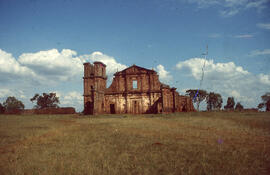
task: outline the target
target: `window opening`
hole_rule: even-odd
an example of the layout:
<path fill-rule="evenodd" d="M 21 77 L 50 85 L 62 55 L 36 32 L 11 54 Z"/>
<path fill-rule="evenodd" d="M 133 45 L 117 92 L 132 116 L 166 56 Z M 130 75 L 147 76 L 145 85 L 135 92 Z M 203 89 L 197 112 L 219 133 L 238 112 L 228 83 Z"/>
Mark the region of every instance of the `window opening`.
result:
<path fill-rule="evenodd" d="M 133 89 L 137 89 L 137 80 L 133 80 Z"/>

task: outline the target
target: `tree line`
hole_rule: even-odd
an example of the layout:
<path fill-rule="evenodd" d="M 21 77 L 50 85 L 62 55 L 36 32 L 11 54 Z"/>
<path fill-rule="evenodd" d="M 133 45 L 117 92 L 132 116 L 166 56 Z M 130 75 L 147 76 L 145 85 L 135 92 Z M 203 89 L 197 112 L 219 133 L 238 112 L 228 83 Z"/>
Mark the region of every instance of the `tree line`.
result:
<path fill-rule="evenodd" d="M 186 95 L 190 97 L 196 105 L 197 111 L 199 111 L 199 107 L 201 102 L 205 101 L 207 105 L 207 111 L 220 110 L 223 102 L 222 97 L 219 93 L 211 92 L 209 94 L 206 90 L 202 90 L 191 89 L 187 90 L 186 91 Z M 235 103 L 234 97 L 229 97 L 228 96 L 227 103 L 224 107 L 225 110 L 234 111 L 234 110 L 239 111 L 243 110 L 244 109 L 243 105 L 239 102 Z M 262 102 L 256 107 L 259 109 L 266 108 L 266 111 L 270 111 L 270 92 L 268 92 L 261 96 Z"/>
<path fill-rule="evenodd" d="M 34 107 L 34 109 L 55 108 L 59 108 L 58 104 L 60 104 L 59 97 L 56 96 L 56 93 L 44 93 L 42 94 L 35 94 L 30 100 L 31 102 L 36 104 Z M 7 113 L 19 113 L 24 110 L 25 106 L 24 106 L 23 102 L 17 99 L 13 96 L 9 96 L 3 103 L 2 105 L 0 102 L 0 114 Z"/>
<path fill-rule="evenodd" d="M 186 95 L 190 96 L 193 100 L 196 105 L 197 109 L 197 111 L 199 111 L 199 107 L 201 102 L 204 101 L 207 103 L 207 111 L 220 110 L 223 102 L 222 97 L 219 93 L 212 92 L 208 93 L 208 92 L 204 90 L 200 90 L 190 89 L 186 91 Z M 35 109 L 54 108 L 59 108 L 58 104 L 60 104 L 59 97 L 56 96 L 56 93 L 44 93 L 40 94 L 36 94 L 29 100 L 36 105 L 34 107 Z M 7 113 L 18 113 L 22 111 L 25 107 L 22 101 L 21 101 L 17 99 L 13 96 L 9 96 L 3 103 L 2 105 L 0 102 L 0 114 Z M 231 110 L 229 111 L 235 110 L 240 111 L 244 109 L 243 105 L 239 102 L 235 103 L 234 97 L 228 97 L 227 102 L 227 103 L 224 107 L 225 110 Z M 265 111 L 270 111 L 270 92 L 268 92 L 261 96 L 262 103 L 258 104 L 257 108 L 260 109 L 264 108 L 267 110 Z"/>

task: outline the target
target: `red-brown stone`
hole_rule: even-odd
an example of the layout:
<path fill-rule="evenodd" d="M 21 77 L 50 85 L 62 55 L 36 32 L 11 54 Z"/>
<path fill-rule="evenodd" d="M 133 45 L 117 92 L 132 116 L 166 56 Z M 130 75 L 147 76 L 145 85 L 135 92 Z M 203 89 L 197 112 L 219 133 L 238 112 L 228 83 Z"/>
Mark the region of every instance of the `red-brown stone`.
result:
<path fill-rule="evenodd" d="M 184 112 L 194 111 L 192 100 L 186 96 L 179 95 L 175 88 L 171 88 L 167 85 L 160 82 L 156 71 L 147 69 L 134 65 L 122 71 L 115 73 L 112 83 L 109 88 L 106 88 L 106 83 L 107 79 L 106 74 L 106 65 L 100 62 L 94 62 L 94 64 L 84 63 L 84 114 L 102 114 L 115 113 L 119 114 L 126 113 L 136 114 L 151 113 L 161 113 Z"/>

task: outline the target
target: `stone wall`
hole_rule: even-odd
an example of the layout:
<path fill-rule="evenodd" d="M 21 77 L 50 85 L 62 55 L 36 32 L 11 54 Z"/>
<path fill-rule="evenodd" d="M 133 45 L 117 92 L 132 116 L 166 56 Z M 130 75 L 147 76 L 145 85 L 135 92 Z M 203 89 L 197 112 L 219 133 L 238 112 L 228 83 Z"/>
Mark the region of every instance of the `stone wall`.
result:
<path fill-rule="evenodd" d="M 128 113 L 136 114 L 149 113 L 166 113 L 188 111 L 194 111 L 192 100 L 188 97 L 184 96 L 180 96 L 178 92 L 176 92 L 176 88 L 171 88 L 167 85 L 160 83 L 157 72 L 134 65 L 120 72 L 115 73 L 112 83 L 109 88 L 106 88 L 106 80 L 104 72 L 106 67 L 103 63 L 95 62 L 94 65 L 87 63 L 84 64 L 85 68 L 84 81 L 84 100 L 85 108 L 88 110 L 87 114 L 119 113 L 117 114 Z"/>
<path fill-rule="evenodd" d="M 89 114 L 94 114 L 103 113 L 104 111 L 104 95 L 106 87 L 106 79 L 107 81 L 106 72 L 106 65 L 100 62 L 94 62 L 94 64 L 86 63 L 84 63 L 84 78 L 83 76 L 84 82 L 84 113 Z"/>
<path fill-rule="evenodd" d="M 30 114 L 28 115 L 37 114 L 74 114 L 76 113 L 75 108 L 71 107 L 64 107 L 62 108 L 53 108 L 37 109 L 26 109 L 22 111 L 22 114 Z"/>

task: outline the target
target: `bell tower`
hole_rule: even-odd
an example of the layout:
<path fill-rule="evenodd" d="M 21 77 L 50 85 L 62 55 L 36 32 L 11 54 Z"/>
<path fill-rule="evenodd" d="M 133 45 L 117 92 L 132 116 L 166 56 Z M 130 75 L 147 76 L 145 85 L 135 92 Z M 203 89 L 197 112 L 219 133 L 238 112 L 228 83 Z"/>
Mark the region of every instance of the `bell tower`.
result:
<path fill-rule="evenodd" d="M 106 86 L 107 77 L 106 76 L 106 65 L 101 62 L 95 62 L 91 65 L 89 62 L 85 63 L 84 64 L 84 78 L 83 76 L 84 84 L 84 114 L 88 114 L 93 115 L 97 113 L 101 114 L 105 112 L 104 109 L 104 97 Z"/>

